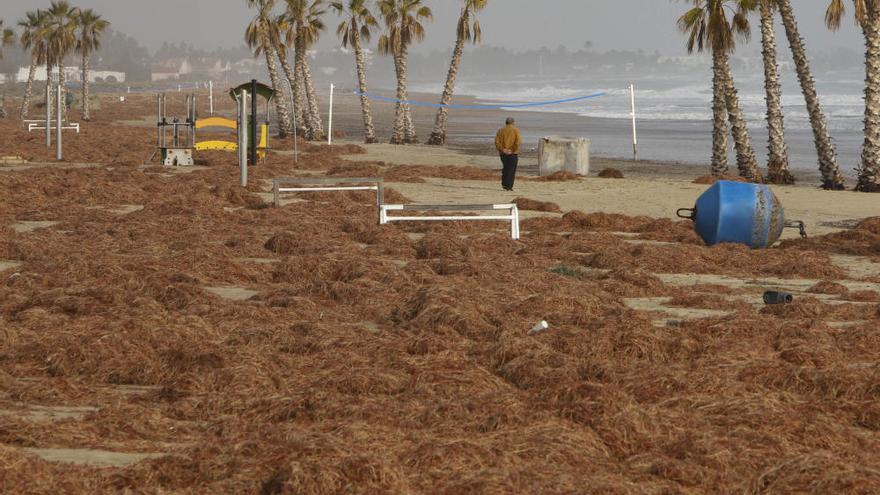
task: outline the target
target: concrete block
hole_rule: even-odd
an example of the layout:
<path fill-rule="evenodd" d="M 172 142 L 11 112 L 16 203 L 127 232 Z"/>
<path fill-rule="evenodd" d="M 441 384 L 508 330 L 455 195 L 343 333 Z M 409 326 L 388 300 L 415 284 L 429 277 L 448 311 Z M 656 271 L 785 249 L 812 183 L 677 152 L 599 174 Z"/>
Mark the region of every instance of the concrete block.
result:
<path fill-rule="evenodd" d="M 568 138 L 552 136 L 540 139 L 538 153 L 539 175 L 546 176 L 561 171 L 567 171 L 579 175 L 588 176 L 590 168 L 590 140 L 585 138 Z"/>

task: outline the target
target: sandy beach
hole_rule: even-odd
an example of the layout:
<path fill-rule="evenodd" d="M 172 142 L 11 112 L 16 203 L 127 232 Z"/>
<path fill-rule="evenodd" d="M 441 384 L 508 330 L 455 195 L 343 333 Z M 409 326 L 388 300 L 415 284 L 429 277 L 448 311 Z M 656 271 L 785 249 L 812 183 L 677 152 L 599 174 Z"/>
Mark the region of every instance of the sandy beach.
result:
<path fill-rule="evenodd" d="M 235 154 L 201 151 L 194 167 L 163 167 L 147 160 L 156 150 L 152 97 L 107 95 L 82 133 L 65 135 L 65 162 L 56 163 L 41 134 L 30 134 L 15 120 L 0 121 L 0 465 L 0 491 L 15 493 L 158 491 L 216 493 L 642 493 L 857 491 L 880 489 L 877 337 L 880 314 L 880 223 L 874 194 L 820 191 L 809 184 L 773 188 L 791 217 L 807 222 L 808 240 L 790 232 L 772 249 L 753 250 L 737 245 L 706 246 L 674 210 L 690 206 L 707 186 L 693 183 L 707 167 L 594 158 L 592 175 L 558 182 L 540 180 L 529 152 L 513 193 L 502 192 L 490 141 L 474 142 L 476 129 L 491 135 L 505 114 L 456 115 L 450 147 L 359 145 L 357 108 L 343 102 L 334 121 L 345 134 L 332 145 L 311 143 L 272 139 L 270 158 L 249 170 L 250 184 L 242 189 Z M 416 222 L 378 226 L 375 196 L 370 191 L 285 194 L 279 207 L 270 204 L 272 178 L 287 177 L 382 177 L 388 203 L 492 203 L 514 201 L 522 207 L 522 239 L 512 241 L 509 222 Z M 766 305 L 762 295 L 770 289 L 792 293 L 792 304 Z M 432 112 L 415 112 L 420 133 L 426 137 Z M 607 166 L 624 172 L 624 179 L 601 179 L 595 174 Z M 389 109 L 376 110 L 380 134 L 388 135 Z"/>

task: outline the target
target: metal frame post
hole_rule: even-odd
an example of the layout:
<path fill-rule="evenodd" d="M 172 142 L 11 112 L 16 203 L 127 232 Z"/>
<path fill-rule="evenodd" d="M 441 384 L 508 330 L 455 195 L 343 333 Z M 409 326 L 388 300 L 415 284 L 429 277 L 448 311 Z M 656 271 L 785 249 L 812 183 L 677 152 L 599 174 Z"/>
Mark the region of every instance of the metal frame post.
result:
<path fill-rule="evenodd" d="M 251 132 L 250 134 L 253 138 L 253 143 L 251 143 L 250 154 L 251 165 L 257 165 L 257 115 L 258 111 L 257 102 L 257 80 L 252 78 L 251 85 L 251 94 L 250 92 L 251 104 L 250 126 Z"/>
<path fill-rule="evenodd" d="M 51 133 L 52 111 L 52 104 L 51 81 L 51 74 L 47 73 L 46 98 L 46 147 L 51 149 Z"/>
<path fill-rule="evenodd" d="M 240 183 L 241 187 L 247 187 L 248 183 L 248 170 L 247 143 L 248 139 L 247 124 L 247 107 L 248 92 L 245 90 L 241 90 L 239 96 L 239 106 L 238 110 L 239 118 L 239 123 L 238 127 L 239 133 L 239 143 L 240 179 Z"/>
<path fill-rule="evenodd" d="M 334 93 L 335 86 L 331 82 L 330 89 L 329 109 L 328 126 L 328 145 L 332 144 L 332 137 L 333 115 Z"/>
<path fill-rule="evenodd" d="M 57 134 L 56 139 L 56 161 L 62 161 L 63 157 L 62 130 L 63 123 L 62 122 L 62 117 L 63 113 L 61 110 L 63 103 L 62 85 L 59 83 L 57 87 L 57 105 L 58 111 L 56 111 Z"/>
<path fill-rule="evenodd" d="M 638 161 L 638 141 L 637 137 L 636 116 L 635 98 L 634 91 L 634 86 L 632 83 L 630 86 L 631 97 L 632 113 L 633 144 L 633 153 L 634 161 Z"/>

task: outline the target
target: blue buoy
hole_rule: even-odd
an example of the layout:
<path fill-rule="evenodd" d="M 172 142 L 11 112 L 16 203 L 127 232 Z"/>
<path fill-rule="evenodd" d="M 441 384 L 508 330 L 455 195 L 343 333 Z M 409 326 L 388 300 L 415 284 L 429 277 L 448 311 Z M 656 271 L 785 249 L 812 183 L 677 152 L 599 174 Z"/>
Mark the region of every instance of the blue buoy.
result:
<path fill-rule="evenodd" d="M 692 219 L 697 233 L 709 247 L 721 243 L 734 243 L 743 244 L 755 249 L 771 247 L 779 238 L 786 225 L 784 208 L 770 188 L 765 185 L 727 181 L 718 181 L 699 197 L 693 209 L 681 209 L 678 213 L 679 217 Z M 800 227 L 802 236 L 806 237 L 802 222 L 795 222 L 793 226 Z M 690 215 L 682 214 L 690 211 Z"/>

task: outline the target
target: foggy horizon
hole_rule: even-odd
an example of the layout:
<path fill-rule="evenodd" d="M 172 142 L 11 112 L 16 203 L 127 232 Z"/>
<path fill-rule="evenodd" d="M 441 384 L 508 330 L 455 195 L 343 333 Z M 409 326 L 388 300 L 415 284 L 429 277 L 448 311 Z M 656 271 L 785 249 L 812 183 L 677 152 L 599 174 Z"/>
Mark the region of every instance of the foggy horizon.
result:
<path fill-rule="evenodd" d="M 479 16 L 483 29 L 483 45 L 505 48 L 516 51 L 563 46 L 571 50 L 581 49 L 588 41 L 597 50 L 631 50 L 658 51 L 664 55 L 685 55 L 685 37 L 677 31 L 675 21 L 687 8 L 687 3 L 681 0 L 597 0 L 588 5 L 578 0 L 552 0 L 553 8 L 536 8 L 530 0 L 493 0 Z M 156 0 L 146 3 L 123 0 L 75 0 L 73 5 L 94 9 L 111 22 L 114 30 L 132 37 L 154 53 L 164 43 L 187 43 L 199 49 L 234 48 L 242 46 L 244 26 L 254 16 L 243 0 L 191 0 L 185 3 L 168 0 Z M 795 1 L 794 6 L 801 32 L 811 52 L 849 48 L 860 52 L 863 48 L 863 36 L 849 18 L 838 32 L 829 32 L 824 25 L 824 4 L 814 9 L 804 8 L 807 2 Z M 444 0 L 427 0 L 435 15 L 434 22 L 426 24 L 426 39 L 412 48 L 415 53 L 451 49 L 461 2 Z M 13 27 L 27 11 L 48 6 L 48 0 L 36 3 L 14 0 L 0 6 L 0 18 Z M 340 45 L 334 31 L 339 19 L 329 11 L 326 20 L 327 27 L 316 49 L 327 49 Z M 756 17 L 752 16 L 752 41 L 739 45 L 742 52 L 755 51 L 761 42 Z M 787 44 L 779 25 L 779 44 Z"/>

